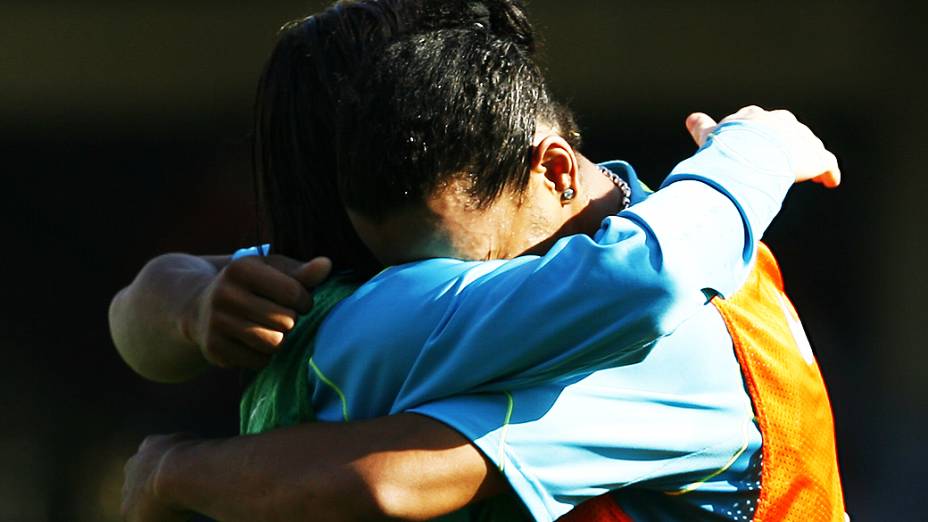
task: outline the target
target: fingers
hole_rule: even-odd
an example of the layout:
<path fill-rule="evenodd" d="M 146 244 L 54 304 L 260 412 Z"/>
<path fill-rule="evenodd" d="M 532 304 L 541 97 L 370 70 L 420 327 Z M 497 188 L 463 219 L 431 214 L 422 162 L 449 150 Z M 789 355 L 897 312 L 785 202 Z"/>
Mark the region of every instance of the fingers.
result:
<path fill-rule="evenodd" d="M 244 288 L 279 305 L 289 308 L 299 313 L 305 313 L 311 308 L 312 302 L 310 294 L 299 281 L 259 259 L 245 258 L 231 264 L 224 269 L 223 274 Z"/>
<path fill-rule="evenodd" d="M 776 110 L 768 111 L 754 104 L 743 108 L 721 120 L 722 123 L 738 121 L 762 125 L 780 139 L 781 144 L 789 159 L 795 183 L 812 180 L 829 188 L 837 187 L 841 181 L 841 172 L 835 155 L 828 151 L 823 143 L 812 130 L 798 120 L 794 114 L 787 110 Z M 693 113 L 687 119 L 687 128 L 697 143 L 702 147 L 708 135 L 715 127 L 714 122 L 707 116 L 701 113 Z"/>
<path fill-rule="evenodd" d="M 221 304 L 224 309 L 249 321 L 261 326 L 284 333 L 288 332 L 295 326 L 297 315 L 295 310 L 280 305 L 269 300 L 253 294 L 239 287 L 230 287 L 225 289 L 222 296 L 223 302 L 216 304 Z"/>
<path fill-rule="evenodd" d="M 298 268 L 292 272 L 294 278 L 298 280 L 305 288 L 310 289 L 320 285 L 330 275 L 332 268 L 332 263 L 330 259 L 325 257 L 316 257 Z"/>
<path fill-rule="evenodd" d="M 813 181 L 821 184 L 828 188 L 835 188 L 839 186 L 841 181 L 841 174 L 837 159 L 835 155 L 829 151 L 825 150 L 825 162 L 828 167 L 824 173 L 814 178 Z"/>
<path fill-rule="evenodd" d="M 685 122 L 686 128 L 699 148 L 703 146 L 708 136 L 715 128 L 718 124 L 709 116 L 704 113 L 698 112 L 689 115 Z"/>
<path fill-rule="evenodd" d="M 750 105 L 741 108 L 735 113 L 725 117 L 721 121 L 722 124 L 730 121 L 739 120 L 754 119 L 761 115 L 766 115 L 770 113 L 757 105 Z"/>
<path fill-rule="evenodd" d="M 320 257 L 305 263 L 283 256 L 241 258 L 226 266 L 210 286 L 206 297 L 200 305 L 203 309 L 198 320 L 196 341 L 207 361 L 219 367 L 261 368 L 267 364 L 271 355 L 279 350 L 287 334 L 295 327 L 298 314 L 306 313 L 312 306 L 311 289 L 322 283 L 330 274 L 333 265 L 329 259 Z"/>
<path fill-rule="evenodd" d="M 222 314 L 217 314 L 214 320 L 214 326 L 215 338 L 232 340 L 263 354 L 274 354 L 285 339 L 285 332 L 265 327 L 234 315 Z"/>
<path fill-rule="evenodd" d="M 207 361 L 216 366 L 231 367 L 261 368 L 269 362 L 269 358 L 280 349 L 288 332 L 295 327 L 298 315 L 306 312 L 313 306 L 309 287 L 319 285 L 331 272 L 331 262 L 325 258 L 317 258 L 306 264 L 283 256 L 245 258 L 235 261 L 226 266 L 209 286 L 206 296 L 199 305 L 202 309 L 197 322 L 196 342 Z"/>
<path fill-rule="evenodd" d="M 249 346 L 237 340 L 224 338 L 218 338 L 213 340 L 204 352 L 206 357 L 212 364 L 221 368 L 234 368 L 232 367 L 255 369 L 260 369 L 267 365 L 270 360 L 270 355 L 254 350 Z"/>

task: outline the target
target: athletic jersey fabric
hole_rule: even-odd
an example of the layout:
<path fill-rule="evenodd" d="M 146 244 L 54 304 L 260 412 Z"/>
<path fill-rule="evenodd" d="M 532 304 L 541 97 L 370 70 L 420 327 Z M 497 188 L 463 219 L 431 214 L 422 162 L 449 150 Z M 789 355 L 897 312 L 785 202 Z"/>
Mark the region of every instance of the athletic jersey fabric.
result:
<path fill-rule="evenodd" d="M 352 420 L 406 411 L 430 415 L 460 430 L 500 467 L 535 519 L 554 520 L 582 501 L 613 489 L 636 485 L 644 491 L 687 489 L 675 505 L 687 512 L 686 520 L 716 520 L 741 503 L 756 502 L 760 438 L 725 324 L 714 308 L 706 306 L 712 295 L 730 295 L 744 281 L 755 252 L 755 238 L 760 238 L 793 180 L 788 158 L 774 133 L 757 123 L 733 122 L 720 126 L 695 156 L 675 167 L 660 191 L 619 214 L 606 218 L 594 238 L 574 236 L 560 240 L 545 257 L 527 256 L 508 261 L 470 262 L 439 258 L 388 268 L 336 306 L 319 329 L 314 356 L 309 362 L 313 404 L 320 421 Z M 680 520 L 670 508 L 644 520 Z"/>
<path fill-rule="evenodd" d="M 760 245 L 757 263 L 749 279 L 731 299 L 715 298 L 712 303 L 719 311 L 731 336 L 763 438 L 762 455 L 761 491 L 758 499 L 733 505 L 724 515 L 737 520 L 843 522 L 847 520 L 838 469 L 831 409 L 824 384 L 810 347 L 794 309 L 783 291 L 782 277 L 774 257 L 764 245 Z M 562 518 L 560 522 L 624 522 L 649 519 L 639 512 L 634 519 L 624 508 L 627 504 L 635 508 L 642 505 L 664 508 L 672 497 L 687 493 L 689 489 L 648 492 L 627 488 L 588 500 Z M 679 518 L 690 519 L 684 511 Z"/>
<path fill-rule="evenodd" d="M 337 303 L 355 291 L 361 283 L 350 277 L 335 275 L 313 291 L 313 306 L 309 312 L 299 317 L 294 327 L 288 334 L 281 350 L 272 357 L 270 363 L 258 372 L 243 394 L 240 403 L 240 434 L 261 433 L 278 428 L 316 420 L 308 391 L 310 387 L 307 363 L 314 353 L 316 332 L 321 321 Z M 255 247 L 238 251 L 234 256 L 258 255 Z"/>

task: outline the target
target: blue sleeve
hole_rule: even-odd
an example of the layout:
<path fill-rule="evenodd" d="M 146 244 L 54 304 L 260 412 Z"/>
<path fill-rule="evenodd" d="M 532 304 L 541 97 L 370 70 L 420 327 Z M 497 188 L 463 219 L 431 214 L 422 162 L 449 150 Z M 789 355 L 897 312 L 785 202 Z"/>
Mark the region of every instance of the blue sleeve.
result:
<path fill-rule="evenodd" d="M 752 258 L 755 242 L 761 238 L 764 231 L 778 212 L 784 195 L 794 181 L 790 159 L 778 135 L 760 124 L 741 121 L 723 123 L 708 136 L 705 144 L 695 155 L 676 166 L 660 188 L 682 180 L 695 180 L 705 183 L 731 199 L 737 208 L 745 224 L 745 260 Z"/>
<path fill-rule="evenodd" d="M 775 214 L 792 180 L 787 166 L 775 144 L 742 126 L 725 126 L 691 159 L 676 168 L 669 184 L 643 202 L 605 220 L 594 238 L 578 235 L 562 239 L 543 257 L 528 256 L 505 262 L 470 263 L 450 260 L 434 260 L 388 269 L 343 302 L 329 316 L 318 333 L 315 363 L 328 380 L 342 387 L 337 395 L 354 417 L 398 412 L 431 400 L 467 392 L 512 389 L 575 376 L 597 368 L 633 363 L 641 359 L 655 340 L 666 335 L 707 304 L 709 294 L 730 294 L 742 283 L 753 260 L 743 254 L 754 250 L 744 239 L 759 236 Z M 735 139 L 740 156 L 716 152 L 730 136 L 748 132 L 751 138 Z M 758 168 L 741 156 L 770 158 Z M 767 183 L 774 170 L 779 183 Z M 326 396 L 313 398 L 326 403 Z"/>
<path fill-rule="evenodd" d="M 262 244 L 264 245 L 242 248 L 233 253 L 231 257 L 232 260 L 236 260 L 244 257 L 255 256 L 267 256 L 269 252 L 270 246 L 269 244 Z"/>
<path fill-rule="evenodd" d="M 745 487 L 739 495 L 730 494 L 737 484 L 759 480 L 759 474 L 751 465 L 761 446 L 761 437 L 728 332 L 720 316 L 706 308 L 672 334 L 657 341 L 654 355 L 635 365 L 600 370 L 576 382 L 547 384 L 508 392 L 459 395 L 415 407 L 409 411 L 429 416 L 449 425 L 473 442 L 500 470 L 536 520 L 555 520 L 578 503 L 612 490 L 635 485 L 661 491 L 691 491 L 675 500 L 728 508 L 732 512 L 739 501 L 756 501 L 756 493 Z M 703 520 L 714 517 L 699 517 L 692 509 L 684 520 Z"/>

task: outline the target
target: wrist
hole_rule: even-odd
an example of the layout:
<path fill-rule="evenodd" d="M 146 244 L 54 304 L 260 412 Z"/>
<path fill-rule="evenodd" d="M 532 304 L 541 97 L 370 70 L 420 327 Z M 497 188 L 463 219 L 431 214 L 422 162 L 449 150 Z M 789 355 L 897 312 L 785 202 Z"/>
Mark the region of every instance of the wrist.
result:
<path fill-rule="evenodd" d="M 275 519 L 273 514 L 290 513 L 278 504 L 266 502 L 268 495 L 266 490 L 273 490 L 274 476 L 262 475 L 260 468 L 255 472 L 245 466 L 251 453 L 249 444 L 242 445 L 243 437 L 235 437 L 228 439 L 186 439 L 172 445 L 162 456 L 151 483 L 151 496 L 163 507 L 177 513 L 197 513 L 211 519 L 227 521 L 278 520 L 306 520 L 312 517 L 283 516 Z"/>
<path fill-rule="evenodd" d="M 183 441 L 173 445 L 164 452 L 159 460 L 151 479 L 150 489 L 154 498 L 162 505 L 175 509 L 181 508 L 182 504 L 176 492 L 180 489 L 177 485 L 182 482 L 179 478 L 182 474 L 179 470 L 185 467 L 181 462 L 184 458 L 183 448 L 192 444 L 192 441 Z"/>
<path fill-rule="evenodd" d="M 203 475 L 197 471 L 203 467 L 199 464 L 210 444 L 209 440 L 191 439 L 177 442 L 167 449 L 161 457 L 153 475 L 150 487 L 152 495 L 160 505 L 175 511 L 199 511 L 205 506 L 201 506 L 197 494 L 202 488 L 196 481 Z"/>
<path fill-rule="evenodd" d="M 776 128 L 761 121 L 735 120 L 720 124 L 709 136 L 703 148 L 713 147 L 719 150 L 724 157 L 738 162 L 752 170 L 775 176 L 783 177 L 791 185 L 795 179 L 793 172 L 793 159 L 783 133 Z"/>
<path fill-rule="evenodd" d="M 203 339 L 201 323 L 203 318 L 204 301 L 209 287 L 209 281 L 197 281 L 191 292 L 190 296 L 184 304 L 181 313 L 177 318 L 176 323 L 176 328 L 183 342 L 195 348 L 198 353 L 202 354 Z"/>

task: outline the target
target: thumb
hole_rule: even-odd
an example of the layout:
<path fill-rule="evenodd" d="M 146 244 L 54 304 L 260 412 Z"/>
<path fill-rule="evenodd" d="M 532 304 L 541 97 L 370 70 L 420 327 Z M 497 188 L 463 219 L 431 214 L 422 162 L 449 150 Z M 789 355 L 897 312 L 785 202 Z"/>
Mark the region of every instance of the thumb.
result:
<path fill-rule="evenodd" d="M 835 188 L 839 186 L 841 181 L 841 174 L 837 159 L 834 154 L 826 150 L 824 153 L 825 156 L 826 168 L 825 172 L 813 180 L 824 185 L 826 188 Z"/>
<path fill-rule="evenodd" d="M 306 288 L 310 290 L 318 286 L 329 277 L 332 269 L 332 263 L 330 259 L 325 257 L 317 257 L 301 265 L 292 272 L 292 276 Z"/>
<path fill-rule="evenodd" d="M 718 125 L 716 121 L 705 113 L 696 112 L 689 115 L 685 122 L 686 127 L 691 136 L 694 140 L 698 147 L 702 147 L 708 136 L 715 128 Z"/>

